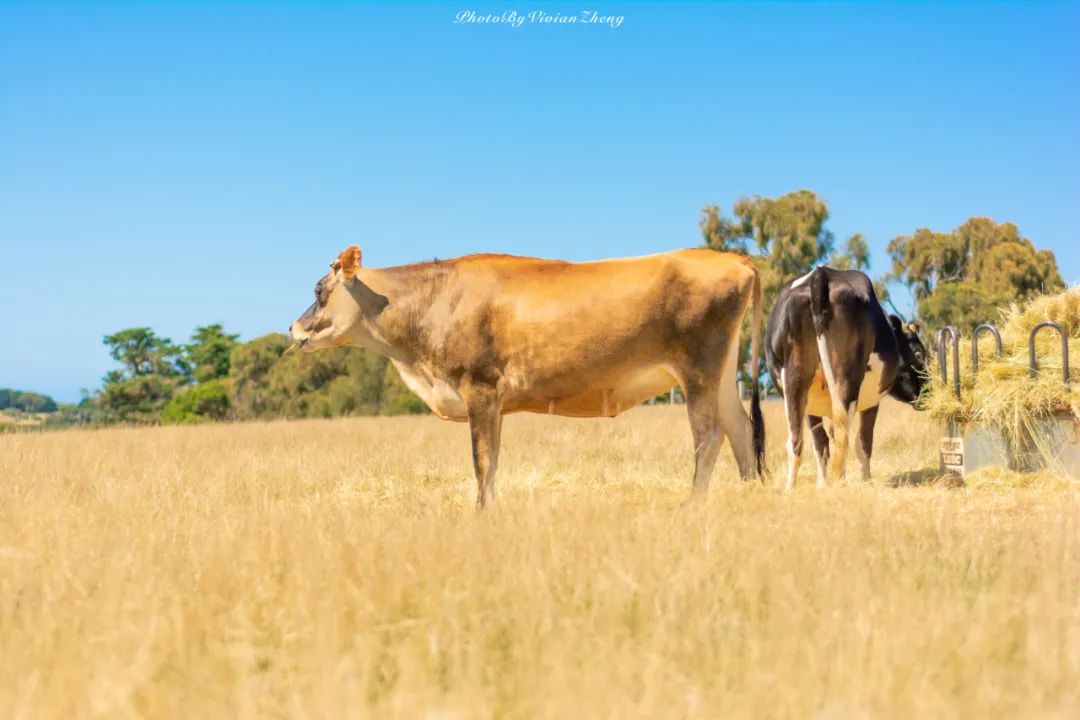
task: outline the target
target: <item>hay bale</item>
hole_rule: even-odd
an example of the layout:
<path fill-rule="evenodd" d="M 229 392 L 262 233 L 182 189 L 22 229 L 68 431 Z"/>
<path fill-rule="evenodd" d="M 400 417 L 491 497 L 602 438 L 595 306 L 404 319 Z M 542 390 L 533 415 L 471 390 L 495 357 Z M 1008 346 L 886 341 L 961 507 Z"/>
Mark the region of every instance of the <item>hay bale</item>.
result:
<path fill-rule="evenodd" d="M 1059 294 L 1043 296 L 1005 309 L 996 324 L 1001 332 L 1003 355 L 999 360 L 994 357 L 993 339 L 986 333 L 980 339 L 979 370 L 976 379 L 972 379 L 970 328 L 960 342 L 960 370 L 961 398 L 955 398 L 951 386 L 942 385 L 938 364 L 933 362 L 933 377 L 920 403 L 934 418 L 1001 429 L 1009 437 L 1019 442 L 1029 437 L 1035 423 L 1062 413 L 1070 413 L 1080 419 L 1080 348 L 1080 306 L 1080 286 Z M 1070 372 L 1074 380 L 1067 386 L 1062 383 L 1062 360 L 1059 337 L 1051 330 L 1042 330 L 1036 340 L 1036 355 L 1040 375 L 1032 380 L 1029 375 L 1028 338 L 1032 327 L 1045 320 L 1057 321 L 1070 337 Z"/>

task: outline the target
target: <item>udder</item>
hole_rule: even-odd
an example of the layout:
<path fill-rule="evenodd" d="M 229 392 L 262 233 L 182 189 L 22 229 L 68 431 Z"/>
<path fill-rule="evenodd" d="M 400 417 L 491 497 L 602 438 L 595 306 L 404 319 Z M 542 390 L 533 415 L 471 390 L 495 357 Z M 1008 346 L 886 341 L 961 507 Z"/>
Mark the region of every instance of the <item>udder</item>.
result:
<path fill-rule="evenodd" d="M 881 391 L 882 364 L 875 355 L 871 359 L 859 391 L 856 409 L 862 411 L 877 406 L 886 393 Z M 832 402 L 825 376 L 820 365 L 813 378 L 807 401 L 807 414 L 822 417 L 832 417 Z"/>

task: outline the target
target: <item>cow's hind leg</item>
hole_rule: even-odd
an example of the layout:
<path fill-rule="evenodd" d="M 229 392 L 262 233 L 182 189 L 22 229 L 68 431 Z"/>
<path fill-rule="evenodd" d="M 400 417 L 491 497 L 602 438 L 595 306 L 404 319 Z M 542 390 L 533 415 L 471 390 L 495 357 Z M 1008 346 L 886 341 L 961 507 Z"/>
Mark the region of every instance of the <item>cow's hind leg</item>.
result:
<path fill-rule="evenodd" d="M 798 365 L 788 364 L 781 374 L 781 381 L 784 386 L 784 408 L 787 419 L 787 479 L 783 489 L 789 492 L 795 487 L 795 479 L 799 473 L 799 467 L 802 463 L 802 419 L 806 415 L 807 403 L 807 395 L 810 391 L 810 384 L 803 379 Z"/>
<path fill-rule="evenodd" d="M 817 464 L 817 488 L 824 488 L 827 484 L 828 463 L 830 454 L 829 443 L 829 437 L 821 417 L 811 415 L 807 418 L 812 436 Z"/>
<path fill-rule="evenodd" d="M 502 409 L 501 402 L 495 389 L 491 387 L 471 385 L 464 394 L 468 410 L 473 460 L 478 489 L 476 505 L 478 510 L 496 502 L 495 487 L 494 483 L 498 460 L 502 420 Z"/>
<path fill-rule="evenodd" d="M 860 412 L 859 433 L 859 441 L 856 447 L 856 453 L 860 462 L 863 482 L 867 482 L 871 480 L 870 465 L 870 459 L 872 454 L 874 429 L 878 412 L 878 405 Z"/>
<path fill-rule="evenodd" d="M 694 496 L 703 496 L 707 490 L 722 441 L 721 429 L 719 419 L 719 401 L 718 382 L 684 381 L 683 386 L 694 444 L 695 467 L 693 485 Z"/>
<path fill-rule="evenodd" d="M 862 380 L 861 373 L 851 382 L 838 383 L 839 387 L 833 394 L 832 411 L 832 439 L 835 450 L 832 459 L 832 463 L 829 469 L 830 483 L 839 484 L 845 480 L 847 452 L 849 443 L 850 427 L 857 401 L 858 393 L 858 388 Z"/>
<path fill-rule="evenodd" d="M 865 376 L 866 360 L 858 347 L 845 349 L 849 355 L 846 362 L 837 362 L 830 351 L 829 344 L 824 335 L 818 335 L 817 340 L 821 365 L 825 375 L 831 401 L 832 439 L 834 449 L 829 470 L 829 481 L 835 484 L 841 484 L 845 477 L 847 453 L 849 442 L 850 422 L 855 410 L 860 389 Z"/>
<path fill-rule="evenodd" d="M 719 384 L 719 419 L 722 430 L 730 441 L 741 478 L 745 480 L 752 479 L 757 473 L 756 461 L 754 456 L 752 424 L 739 396 L 736 378 L 739 347 L 737 342 L 731 344 L 726 357 Z"/>

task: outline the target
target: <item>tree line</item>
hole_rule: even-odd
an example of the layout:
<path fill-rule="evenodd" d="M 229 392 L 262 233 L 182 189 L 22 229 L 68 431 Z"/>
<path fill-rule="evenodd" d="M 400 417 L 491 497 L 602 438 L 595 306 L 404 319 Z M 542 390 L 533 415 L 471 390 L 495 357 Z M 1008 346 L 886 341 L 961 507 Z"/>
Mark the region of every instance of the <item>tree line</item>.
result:
<path fill-rule="evenodd" d="M 425 404 L 405 387 L 387 359 L 362 348 L 337 348 L 314 353 L 285 353 L 292 343 L 285 334 L 273 333 L 241 343 L 237 334 L 227 333 L 220 323 L 197 327 L 187 343 L 177 344 L 146 327 L 127 328 L 102 338 L 118 367 L 107 373 L 98 392 L 85 392 L 80 404 L 59 406 L 45 425 L 94 424 L 184 424 L 230 420 L 325 418 L 352 415 L 388 415 L 427 412 Z"/>
<path fill-rule="evenodd" d="M 327 417 L 428 412 L 426 406 L 406 388 L 388 361 L 370 350 L 342 347 L 311 354 L 285 352 L 291 344 L 286 336 L 276 332 L 243 343 L 217 323 L 197 327 L 187 343 L 176 344 L 147 327 L 126 328 L 103 338 L 117 367 L 104 376 L 101 388 L 74 406 L 58 406 L 45 396 L 0 389 L 0 406 L 35 412 L 52 412 L 56 423 L 186 423 L 227 420 Z M 887 247 L 891 268 L 874 281 L 881 302 L 891 307 L 889 287 L 906 286 L 914 299 L 913 316 L 929 330 L 951 323 L 965 331 L 982 322 L 995 320 L 998 310 L 1009 303 L 1065 288 L 1052 251 L 1039 249 L 1012 224 L 974 216 L 953 230 L 940 231 L 923 228 L 891 240 Z M 810 190 L 799 190 L 774 198 L 751 196 L 737 200 L 729 217 L 715 204 L 702 209 L 700 228 L 704 247 L 750 255 L 761 273 L 766 313 L 782 284 L 820 264 L 866 271 L 870 264 L 869 244 L 861 233 L 852 234 L 840 246 L 827 225 L 829 210 L 824 200 Z"/>
<path fill-rule="evenodd" d="M 57 410 L 57 403 L 50 397 L 36 393 L 16 390 L 5 388 L 0 388 L 0 410 L 13 410 L 26 413 L 35 413 L 52 412 Z"/>

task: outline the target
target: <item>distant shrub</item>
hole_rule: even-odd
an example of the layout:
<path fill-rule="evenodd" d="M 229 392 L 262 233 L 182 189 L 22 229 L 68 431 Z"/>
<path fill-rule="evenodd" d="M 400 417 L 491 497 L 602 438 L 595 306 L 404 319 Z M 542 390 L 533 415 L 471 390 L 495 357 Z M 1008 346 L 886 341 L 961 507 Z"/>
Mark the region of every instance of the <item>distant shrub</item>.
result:
<path fill-rule="evenodd" d="M 54 412 L 57 408 L 57 404 L 51 397 L 35 393 L 2 388 L 0 388 L 0 410 L 11 408 L 29 413 L 48 412 Z"/>
<path fill-rule="evenodd" d="M 391 414 L 406 414 L 428 412 L 426 405 L 406 388 L 387 359 L 369 350 L 358 348 L 334 348 L 312 353 L 284 353 L 292 342 L 286 335 L 274 333 L 238 345 L 232 353 L 230 370 L 232 414 L 236 419 L 306 418 Z"/>
<path fill-rule="evenodd" d="M 189 424 L 226 419 L 230 409 L 229 392 L 224 381 L 212 380 L 192 387 L 173 396 L 164 407 L 161 414 L 161 419 L 164 424 Z"/>
<path fill-rule="evenodd" d="M 428 406 L 417 396 L 408 389 L 393 366 L 388 364 L 385 370 L 384 381 L 383 414 L 390 415 L 421 414 L 430 412 Z"/>
<path fill-rule="evenodd" d="M 155 424 L 160 420 L 163 409 L 182 385 L 182 377 L 156 374 L 146 374 L 129 378 L 111 377 L 103 387 L 97 401 L 104 412 L 105 418 L 110 422 L 141 423 Z"/>

